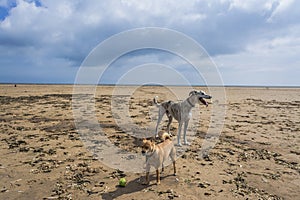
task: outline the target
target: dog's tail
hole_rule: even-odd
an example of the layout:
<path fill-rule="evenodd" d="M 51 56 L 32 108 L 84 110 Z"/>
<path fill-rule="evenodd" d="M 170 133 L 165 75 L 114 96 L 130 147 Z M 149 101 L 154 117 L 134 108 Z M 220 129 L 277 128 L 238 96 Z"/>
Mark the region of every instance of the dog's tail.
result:
<path fill-rule="evenodd" d="M 163 141 L 170 140 L 172 140 L 170 135 L 166 132 L 164 132 L 163 134 L 162 132 L 161 138 Z"/>
<path fill-rule="evenodd" d="M 160 106 L 160 105 L 157 101 L 158 96 L 156 96 L 153 98 L 153 102 L 156 106 Z"/>

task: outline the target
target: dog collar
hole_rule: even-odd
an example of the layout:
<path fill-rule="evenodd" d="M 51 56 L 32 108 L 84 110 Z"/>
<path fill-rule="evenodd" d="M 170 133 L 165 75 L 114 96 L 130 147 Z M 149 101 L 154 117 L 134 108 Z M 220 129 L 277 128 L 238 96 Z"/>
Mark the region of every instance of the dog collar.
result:
<path fill-rule="evenodd" d="M 189 106 L 194 107 L 196 105 L 194 105 L 189 101 L 189 97 L 187 100 L 187 102 L 191 105 Z"/>

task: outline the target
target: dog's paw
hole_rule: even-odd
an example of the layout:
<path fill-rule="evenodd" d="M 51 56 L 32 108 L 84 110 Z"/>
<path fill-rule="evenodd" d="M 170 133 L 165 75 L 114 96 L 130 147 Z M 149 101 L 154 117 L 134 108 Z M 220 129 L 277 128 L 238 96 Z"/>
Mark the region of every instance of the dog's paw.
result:
<path fill-rule="evenodd" d="M 160 185 L 162 183 L 159 181 L 155 184 Z"/>
<path fill-rule="evenodd" d="M 182 147 L 182 144 L 181 143 L 177 143 L 176 145 L 175 143 L 175 146 Z"/>
<path fill-rule="evenodd" d="M 184 142 L 184 145 L 190 146 L 191 144 L 188 142 Z"/>
<path fill-rule="evenodd" d="M 149 182 L 142 182 L 142 185 L 149 185 Z"/>

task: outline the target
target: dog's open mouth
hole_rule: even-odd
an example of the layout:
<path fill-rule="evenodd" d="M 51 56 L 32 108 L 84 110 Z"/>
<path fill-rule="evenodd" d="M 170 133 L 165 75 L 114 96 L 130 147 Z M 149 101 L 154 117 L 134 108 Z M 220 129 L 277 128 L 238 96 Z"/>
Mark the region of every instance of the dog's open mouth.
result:
<path fill-rule="evenodd" d="M 208 104 L 203 98 L 199 98 L 200 101 L 206 106 L 208 106 Z"/>

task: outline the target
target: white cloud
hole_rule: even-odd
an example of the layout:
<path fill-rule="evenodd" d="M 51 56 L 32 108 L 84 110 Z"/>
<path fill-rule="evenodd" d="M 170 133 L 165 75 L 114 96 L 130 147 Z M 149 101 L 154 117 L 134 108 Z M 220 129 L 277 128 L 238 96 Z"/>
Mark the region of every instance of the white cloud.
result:
<path fill-rule="evenodd" d="M 299 38 L 300 30 L 298 20 L 300 16 L 298 11 L 299 5 L 298 1 L 288 0 L 247 0 L 243 1 L 233 0 L 195 0 L 186 2 L 171 0 L 164 1 L 156 0 L 147 0 L 143 1 L 137 0 L 105 1 L 91 0 L 87 1 L 77 0 L 39 0 L 40 4 L 32 0 L 18 0 L 16 7 L 10 8 L 9 14 L 0 24 L 0 66 L 18 66 L 18 69 L 35 70 L 45 70 L 46 68 L 65 69 L 71 66 L 78 66 L 93 48 L 101 42 L 114 34 L 133 28 L 149 26 L 156 26 L 170 28 L 183 32 L 197 41 L 207 49 L 209 54 L 216 58 L 223 65 L 223 69 L 234 73 L 232 69 L 244 70 L 255 69 L 263 69 L 273 71 L 279 70 L 287 72 L 297 67 L 299 62 L 295 55 L 299 55 Z M 140 55 L 127 60 L 129 65 L 141 62 L 139 60 L 171 63 L 182 69 L 183 64 L 170 56 L 164 61 L 157 55 Z M 11 1 L 0 0 L 0 6 L 9 8 Z M 12 74 L 14 69 L 8 70 L 1 67 L 1 74 Z M 282 65 L 287 65 L 292 68 L 283 68 Z M 0 75 L 0 82 L 4 77 Z"/>
<path fill-rule="evenodd" d="M 247 85 L 247 84 L 258 85 L 290 85 L 299 86 L 298 78 L 300 75 L 300 62 L 298 58 L 300 54 L 300 30 L 300 26 L 293 30 L 298 33 L 293 32 L 290 36 L 276 37 L 277 38 L 259 40 L 254 43 L 248 45 L 245 51 L 234 54 L 216 56 L 214 59 L 222 72 L 224 73 L 224 81 L 230 84 L 237 83 Z"/>
<path fill-rule="evenodd" d="M 279 15 L 289 9 L 290 5 L 291 7 L 294 2 L 294 0 L 281 0 L 277 2 L 277 5 L 272 14 L 268 20 L 271 22 L 275 16 L 276 17 L 278 15 Z"/>

